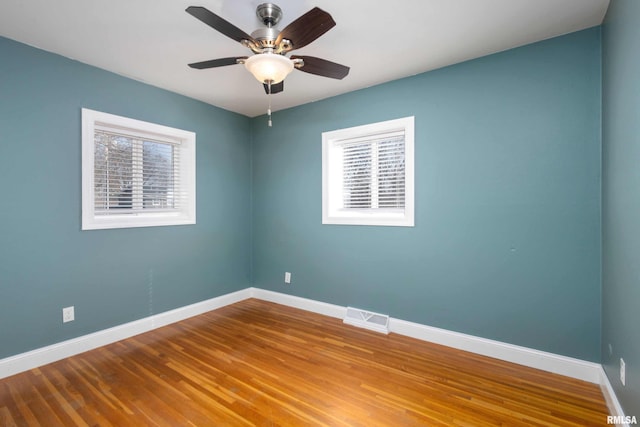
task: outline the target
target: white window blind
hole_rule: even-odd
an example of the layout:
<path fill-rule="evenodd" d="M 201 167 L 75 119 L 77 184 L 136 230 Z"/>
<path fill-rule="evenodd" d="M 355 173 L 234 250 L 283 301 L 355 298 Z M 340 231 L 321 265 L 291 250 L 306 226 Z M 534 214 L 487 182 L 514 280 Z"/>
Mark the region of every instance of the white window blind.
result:
<path fill-rule="evenodd" d="M 368 137 L 345 141 L 340 144 L 343 151 L 343 209 L 369 209 L 404 208 L 405 202 L 405 148 L 404 131 L 373 135 Z"/>
<path fill-rule="evenodd" d="M 180 151 L 175 143 L 145 139 L 121 133 L 116 133 L 98 128 L 95 132 L 94 189 L 96 215 L 123 214 L 132 214 L 152 211 L 156 212 L 180 209 L 183 199 L 180 189 Z"/>

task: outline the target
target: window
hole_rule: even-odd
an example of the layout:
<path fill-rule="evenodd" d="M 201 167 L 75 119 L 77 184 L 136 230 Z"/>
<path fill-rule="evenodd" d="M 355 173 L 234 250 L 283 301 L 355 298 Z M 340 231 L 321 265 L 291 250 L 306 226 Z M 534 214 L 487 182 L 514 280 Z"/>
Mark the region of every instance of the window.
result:
<path fill-rule="evenodd" d="M 82 109 L 82 230 L 172 225 L 195 224 L 195 133 L 87 109 Z"/>
<path fill-rule="evenodd" d="M 323 133 L 323 172 L 323 224 L 343 224 L 397 226 L 414 226 L 414 198 L 413 165 L 414 143 L 414 117 L 405 118 Z"/>

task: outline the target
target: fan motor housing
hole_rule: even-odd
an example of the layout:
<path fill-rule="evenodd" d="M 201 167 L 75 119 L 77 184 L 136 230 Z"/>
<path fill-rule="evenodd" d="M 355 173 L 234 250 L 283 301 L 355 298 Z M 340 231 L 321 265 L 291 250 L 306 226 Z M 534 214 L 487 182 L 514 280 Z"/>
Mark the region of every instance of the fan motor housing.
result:
<path fill-rule="evenodd" d="M 250 34 L 254 39 L 258 41 L 265 47 L 274 47 L 274 43 L 278 36 L 280 31 L 274 28 L 270 27 L 265 27 L 256 30 Z"/>

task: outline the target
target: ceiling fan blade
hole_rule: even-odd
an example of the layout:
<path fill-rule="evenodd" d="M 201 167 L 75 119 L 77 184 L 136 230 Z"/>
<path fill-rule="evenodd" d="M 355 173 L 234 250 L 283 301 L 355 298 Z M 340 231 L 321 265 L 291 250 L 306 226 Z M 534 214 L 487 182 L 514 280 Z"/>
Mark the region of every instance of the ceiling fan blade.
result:
<path fill-rule="evenodd" d="M 232 24 L 203 7 L 197 6 L 189 6 L 186 10 L 186 12 L 228 37 L 238 42 L 245 40 L 255 42 L 255 40 L 249 35 Z"/>
<path fill-rule="evenodd" d="M 272 84 L 271 87 L 271 94 L 281 93 L 284 89 L 284 81 L 281 82 L 276 84 Z M 269 87 L 267 84 L 263 84 L 264 88 L 266 94 L 269 94 Z"/>
<path fill-rule="evenodd" d="M 284 39 L 291 41 L 293 45 L 293 49 L 299 49 L 309 44 L 321 36 L 335 26 L 336 24 L 330 14 L 316 7 L 315 8 L 296 19 L 283 29 L 277 38 L 275 43 L 276 47 Z"/>
<path fill-rule="evenodd" d="M 188 64 L 190 68 L 201 69 L 205 69 L 218 67 L 232 65 L 237 64 L 239 60 L 247 59 L 247 57 L 229 57 L 225 58 L 222 58 L 211 60 L 194 63 Z"/>
<path fill-rule="evenodd" d="M 350 68 L 346 66 L 322 59 L 317 57 L 292 55 L 290 59 L 302 59 L 304 63 L 299 69 L 301 71 L 325 77 L 337 79 L 342 79 L 348 75 Z"/>

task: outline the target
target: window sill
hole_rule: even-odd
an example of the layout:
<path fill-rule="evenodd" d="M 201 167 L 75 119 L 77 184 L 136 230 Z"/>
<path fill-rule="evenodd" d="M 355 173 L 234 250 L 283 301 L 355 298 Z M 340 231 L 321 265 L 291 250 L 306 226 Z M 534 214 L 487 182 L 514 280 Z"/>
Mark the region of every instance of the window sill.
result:
<path fill-rule="evenodd" d="M 395 214 L 391 213 L 367 213 L 357 212 L 357 213 L 329 215 L 323 215 L 322 222 L 323 225 L 352 225 L 375 226 L 389 226 L 414 227 L 414 218 L 406 216 L 404 213 L 399 213 Z"/>
<path fill-rule="evenodd" d="M 85 218 L 83 221 L 82 230 L 114 229 L 117 228 L 129 228 L 178 225 L 191 225 L 196 224 L 195 215 L 188 215 L 180 213 L 172 214 L 163 213 L 162 215 L 154 214 L 118 215 L 112 215 L 98 216 L 90 218 Z"/>

